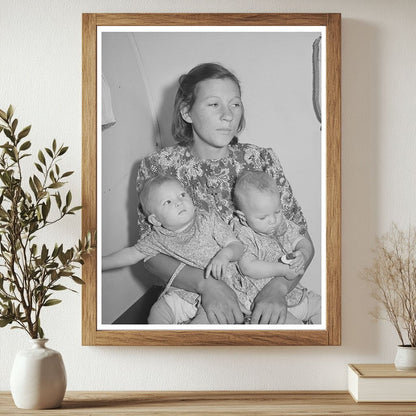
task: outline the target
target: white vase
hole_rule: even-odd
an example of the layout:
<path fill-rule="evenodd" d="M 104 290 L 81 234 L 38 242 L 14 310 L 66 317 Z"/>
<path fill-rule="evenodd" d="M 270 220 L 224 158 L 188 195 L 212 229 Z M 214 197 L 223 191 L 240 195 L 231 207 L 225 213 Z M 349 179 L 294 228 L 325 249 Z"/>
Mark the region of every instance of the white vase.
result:
<path fill-rule="evenodd" d="M 16 407 L 24 409 L 47 409 L 59 407 L 61 405 L 66 389 L 66 374 L 64 364 L 60 353 L 45 346 L 47 339 L 31 339 L 31 348 L 17 353 L 12 369 L 10 383 L 11 391 Z"/>
<path fill-rule="evenodd" d="M 394 362 L 396 369 L 402 371 L 416 371 L 416 347 L 408 346 L 398 346 L 396 356 Z"/>

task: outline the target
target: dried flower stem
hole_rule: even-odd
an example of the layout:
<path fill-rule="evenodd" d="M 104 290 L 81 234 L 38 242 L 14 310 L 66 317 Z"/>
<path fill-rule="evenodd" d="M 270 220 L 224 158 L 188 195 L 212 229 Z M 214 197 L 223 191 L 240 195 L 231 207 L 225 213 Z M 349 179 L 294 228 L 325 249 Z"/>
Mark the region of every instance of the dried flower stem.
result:
<path fill-rule="evenodd" d="M 383 306 L 385 314 L 378 313 L 374 314 L 376 318 L 388 320 L 394 327 L 399 337 L 401 345 L 407 345 L 416 346 L 416 229 L 410 226 L 406 232 L 399 229 L 396 224 L 392 224 L 390 231 L 378 239 L 374 252 L 375 256 L 372 267 L 364 270 L 363 277 L 372 284 L 374 289 L 373 296 Z"/>

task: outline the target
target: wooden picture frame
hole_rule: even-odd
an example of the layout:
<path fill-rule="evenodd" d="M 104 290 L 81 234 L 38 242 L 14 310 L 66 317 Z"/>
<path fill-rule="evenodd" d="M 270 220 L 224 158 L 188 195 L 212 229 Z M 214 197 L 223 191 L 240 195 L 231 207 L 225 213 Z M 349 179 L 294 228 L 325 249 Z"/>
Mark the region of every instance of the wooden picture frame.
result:
<path fill-rule="evenodd" d="M 151 328 L 145 330 L 111 329 L 99 329 L 97 314 L 97 254 L 90 256 L 83 266 L 83 278 L 86 283 L 82 291 L 82 345 L 145 345 L 182 346 L 279 345 L 341 345 L 341 298 L 340 285 L 341 263 L 341 168 L 340 150 L 341 146 L 341 74 L 341 18 L 340 14 L 146 14 L 83 14 L 82 61 L 82 162 L 83 166 L 82 195 L 83 214 L 82 221 L 83 232 L 97 229 L 97 162 L 97 35 L 99 27 L 127 26 L 182 27 L 186 26 L 209 27 L 303 27 L 310 26 L 323 28 L 325 36 L 325 53 L 326 90 L 324 95 L 326 111 L 322 119 L 322 130 L 326 135 L 326 148 L 323 152 L 327 159 L 321 162 L 325 170 L 325 185 L 326 205 L 321 208 L 326 221 L 326 227 L 323 231 L 326 255 L 323 268 L 326 272 L 325 298 L 326 318 L 321 329 L 291 329 L 287 330 L 266 328 L 246 329 L 229 329 L 224 325 L 220 329 L 206 330 L 175 329 L 161 330 Z"/>

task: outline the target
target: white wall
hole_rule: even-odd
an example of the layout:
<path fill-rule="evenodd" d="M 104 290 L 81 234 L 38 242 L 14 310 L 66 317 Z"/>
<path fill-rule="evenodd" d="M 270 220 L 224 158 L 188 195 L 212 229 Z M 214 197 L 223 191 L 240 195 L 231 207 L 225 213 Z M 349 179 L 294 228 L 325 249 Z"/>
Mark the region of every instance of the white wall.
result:
<path fill-rule="evenodd" d="M 62 352 L 66 364 L 69 390 L 98 390 L 311 389 L 346 389 L 346 362 L 392 362 L 397 340 L 390 325 L 373 321 L 368 314 L 374 303 L 369 299 L 370 290 L 359 277 L 360 270 L 369 263 L 375 235 L 386 230 L 393 219 L 402 226 L 416 222 L 415 164 L 416 144 L 415 140 L 416 88 L 415 68 L 416 50 L 412 45 L 416 35 L 416 5 L 414 1 L 364 0 L 259 0 L 254 3 L 241 0 L 213 1 L 162 0 L 146 1 L 86 0 L 60 1 L 0 0 L 0 34 L 2 53 L 0 71 L 0 108 L 14 104 L 22 124 L 34 124 L 31 136 L 35 147 L 46 145 L 55 137 L 71 146 L 63 167 L 77 170 L 70 183 L 76 201 L 80 199 L 81 171 L 81 12 L 284 12 L 341 12 L 343 16 L 342 26 L 342 226 L 342 347 L 203 347 L 197 348 L 175 347 L 81 347 L 81 297 L 70 293 L 64 295 L 64 303 L 45 312 L 44 323 L 51 347 Z M 28 340 L 22 332 L 0 329 L 0 390 L 7 390 L 12 360 L 16 351 L 26 346 Z M 58 234 L 63 243 L 69 244 L 78 238 L 80 231 L 80 216 L 67 221 L 47 237 L 52 243 Z"/>

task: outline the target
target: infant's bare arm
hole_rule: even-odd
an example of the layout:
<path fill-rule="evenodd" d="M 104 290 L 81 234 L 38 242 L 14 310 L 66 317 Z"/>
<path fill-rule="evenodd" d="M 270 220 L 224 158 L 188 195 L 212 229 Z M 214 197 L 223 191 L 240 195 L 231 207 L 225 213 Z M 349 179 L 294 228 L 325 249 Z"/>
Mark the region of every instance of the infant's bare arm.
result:
<path fill-rule="evenodd" d="M 244 254 L 238 262 L 240 270 L 243 274 L 247 276 L 255 279 L 259 279 L 271 277 L 282 276 L 289 278 L 291 278 L 286 276 L 291 276 L 290 269 L 289 265 L 278 262 L 269 262 L 260 260 L 252 254 Z"/>
<path fill-rule="evenodd" d="M 129 266 L 135 264 L 145 258 L 145 255 L 138 251 L 135 246 L 130 246 L 132 247 L 127 247 L 109 255 L 102 257 L 102 269 L 103 271 L 117 268 Z"/>
<path fill-rule="evenodd" d="M 211 274 L 215 278 L 220 278 L 225 275 L 228 264 L 231 262 L 239 260 L 244 250 L 244 246 L 240 241 L 236 240 L 232 240 L 215 255 L 211 260 L 205 270 L 205 277 L 208 278 Z"/>

